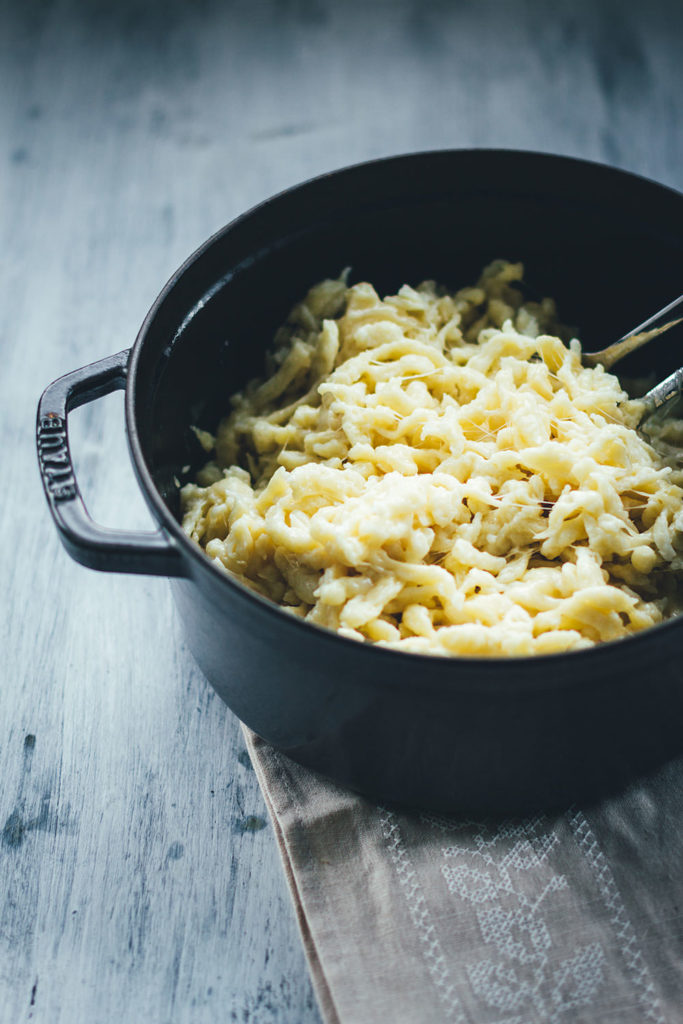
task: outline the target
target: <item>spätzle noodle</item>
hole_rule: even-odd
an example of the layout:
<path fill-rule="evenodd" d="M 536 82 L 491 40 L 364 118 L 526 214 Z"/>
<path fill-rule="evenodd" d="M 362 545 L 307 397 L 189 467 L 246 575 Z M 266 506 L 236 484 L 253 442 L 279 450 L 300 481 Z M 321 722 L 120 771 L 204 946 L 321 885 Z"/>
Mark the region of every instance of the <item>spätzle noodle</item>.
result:
<path fill-rule="evenodd" d="M 511 283 L 522 278 L 522 265 L 497 261 L 485 269 L 478 284 L 449 295 L 430 281 L 381 300 L 368 282 L 348 287 L 343 279 L 316 284 L 278 333 L 265 380 L 252 382 L 232 399 L 232 412 L 202 444 L 214 446 L 214 458 L 181 493 L 184 530 L 227 572 L 296 615 L 350 637 L 406 651 L 440 655 L 491 656 L 560 652 L 618 638 L 659 622 L 676 611 L 676 577 L 683 564 L 683 478 L 635 430 L 642 407 L 623 392 L 616 377 L 601 368 L 583 368 L 579 341 L 562 342 L 552 300 L 527 304 Z"/>

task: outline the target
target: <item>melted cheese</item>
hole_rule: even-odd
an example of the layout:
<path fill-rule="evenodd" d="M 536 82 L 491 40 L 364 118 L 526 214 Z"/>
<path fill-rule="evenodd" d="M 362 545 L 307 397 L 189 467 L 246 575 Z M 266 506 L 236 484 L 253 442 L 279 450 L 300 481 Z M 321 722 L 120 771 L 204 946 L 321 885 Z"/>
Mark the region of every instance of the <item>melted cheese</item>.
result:
<path fill-rule="evenodd" d="M 511 282 L 521 278 L 522 266 L 498 261 L 485 270 L 478 284 L 450 295 L 429 282 L 381 300 L 370 284 L 326 280 L 312 289 L 277 335 L 265 380 L 253 381 L 233 399 L 233 409 L 206 444 L 214 444 L 214 458 L 182 492 L 183 528 L 226 572 L 300 617 L 350 637 L 408 651 L 442 655 L 496 656 L 559 652 L 614 639 L 657 623 L 675 610 L 674 576 L 681 567 L 683 474 L 673 470 L 635 430 L 642 407 L 627 398 L 616 377 L 600 368 L 582 367 L 579 341 L 561 341 L 552 301 L 525 305 Z"/>

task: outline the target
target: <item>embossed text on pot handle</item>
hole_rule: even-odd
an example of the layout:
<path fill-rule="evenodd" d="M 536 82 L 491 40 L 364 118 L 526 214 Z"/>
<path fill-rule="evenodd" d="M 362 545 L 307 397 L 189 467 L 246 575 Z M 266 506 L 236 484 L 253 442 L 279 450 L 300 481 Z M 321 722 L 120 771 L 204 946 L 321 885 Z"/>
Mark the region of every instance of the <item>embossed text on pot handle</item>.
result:
<path fill-rule="evenodd" d="M 98 525 L 89 516 L 78 488 L 69 447 L 67 421 L 70 410 L 125 386 L 129 351 L 125 350 L 63 376 L 47 387 L 39 402 L 37 418 L 37 443 L 39 467 L 47 500 L 62 542 L 71 556 L 80 563 L 97 570 L 172 576 L 184 575 L 183 563 L 176 542 L 163 531 L 153 533 L 115 530 Z"/>

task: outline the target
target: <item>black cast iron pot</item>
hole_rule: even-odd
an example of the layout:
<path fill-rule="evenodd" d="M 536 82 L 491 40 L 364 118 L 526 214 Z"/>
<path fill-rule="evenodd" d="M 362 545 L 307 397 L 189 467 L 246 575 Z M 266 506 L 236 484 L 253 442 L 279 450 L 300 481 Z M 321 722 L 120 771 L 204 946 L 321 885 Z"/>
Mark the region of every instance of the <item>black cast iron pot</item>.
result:
<path fill-rule="evenodd" d="M 295 187 L 258 206 L 213 236 L 172 277 L 149 312 L 133 348 L 73 372 L 50 385 L 39 402 L 37 439 L 43 487 L 62 540 L 72 557 L 93 569 L 169 575 L 189 645 L 206 676 L 233 711 L 257 733 L 298 761 L 374 798 L 444 810 L 519 811 L 595 795 L 679 750 L 683 699 L 681 663 L 682 622 L 678 619 L 618 642 L 568 654 L 516 659 L 448 659 L 401 653 L 355 642 L 300 621 L 235 582 L 211 563 L 180 529 L 176 479 L 189 480 L 205 459 L 189 426 L 214 428 L 228 407 L 229 395 L 262 370 L 264 352 L 292 304 L 317 280 L 351 266 L 353 280 L 368 279 L 382 292 L 430 278 L 455 287 L 475 280 L 482 266 L 493 258 L 523 259 L 532 289 L 556 297 L 564 321 L 580 325 L 586 347 L 602 347 L 680 293 L 683 279 L 683 196 L 649 181 L 606 167 L 556 156 L 491 150 L 434 152 L 376 161 L 333 173 Z M 128 439 L 135 472 L 160 530 L 153 535 L 104 530 L 89 519 L 78 491 L 67 444 L 68 410 L 117 388 L 124 388 Z M 632 358 L 627 371 L 661 377 L 683 362 L 674 333 Z"/>

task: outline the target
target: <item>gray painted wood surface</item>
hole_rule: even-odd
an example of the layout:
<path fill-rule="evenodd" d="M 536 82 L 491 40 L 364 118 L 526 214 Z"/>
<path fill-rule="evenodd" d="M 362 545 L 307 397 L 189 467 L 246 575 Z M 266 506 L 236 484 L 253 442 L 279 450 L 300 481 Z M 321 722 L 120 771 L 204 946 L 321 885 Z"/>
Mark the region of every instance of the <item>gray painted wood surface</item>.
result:
<path fill-rule="evenodd" d="M 268 194 L 306 177 L 353 161 L 394 152 L 443 146 L 500 145 L 564 152 L 611 162 L 683 187 L 681 16 L 678 3 L 558 2 L 310 0 L 80 3 L 75 0 L 6 1 L 0 7 L 0 387 L 0 448 L 3 471 L 0 644 L 0 1022 L 315 1022 L 319 1019 L 266 812 L 234 718 L 208 688 L 185 648 L 163 580 L 99 575 L 73 564 L 60 547 L 40 493 L 33 448 L 33 411 L 41 387 L 63 372 L 129 345 L 156 292 L 184 257 L 214 229 Z M 71 432 L 80 481 L 94 516 L 110 526 L 145 527 L 150 524 L 126 457 L 120 394 L 74 413 Z"/>

